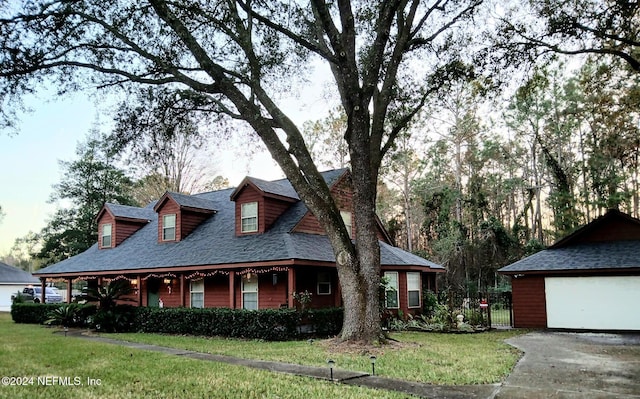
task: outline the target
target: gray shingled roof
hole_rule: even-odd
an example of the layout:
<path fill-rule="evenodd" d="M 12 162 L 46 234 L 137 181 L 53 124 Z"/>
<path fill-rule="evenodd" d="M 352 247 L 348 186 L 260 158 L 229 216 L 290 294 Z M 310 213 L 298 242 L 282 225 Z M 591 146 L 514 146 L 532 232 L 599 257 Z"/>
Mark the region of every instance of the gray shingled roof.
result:
<path fill-rule="evenodd" d="M 268 231 L 263 234 L 240 236 L 235 236 L 235 203 L 229 199 L 233 189 L 219 191 L 194 195 L 198 199 L 207 201 L 217 212 L 202 223 L 189 235 L 181 241 L 173 243 L 157 243 L 158 225 L 157 215 L 146 225 L 115 248 L 99 250 L 97 243 L 86 251 L 73 257 L 40 270 L 35 274 L 80 273 L 88 273 L 102 271 L 123 271 L 135 269 L 148 269 L 161 267 L 230 264 L 235 264 L 296 259 L 303 260 L 335 262 L 333 252 L 329 241 L 326 236 L 290 232 L 307 211 L 307 207 L 300 201 L 293 204 L 278 219 Z M 408 265 L 425 266 L 440 270 L 443 267 L 386 244 L 381 243 L 381 257 L 383 265 Z M 323 174 L 331 185 L 345 170 L 327 172 Z M 286 179 L 278 181 L 281 186 L 290 185 Z"/>
<path fill-rule="evenodd" d="M 199 196 L 193 195 L 188 195 L 172 192 L 166 193 L 177 202 L 179 206 L 207 210 L 212 211 L 216 211 L 215 204 L 211 201 L 205 198 Z"/>
<path fill-rule="evenodd" d="M 585 243 L 559 248 L 547 249 L 530 256 L 500 269 L 499 273 L 511 274 L 529 272 L 558 272 L 606 269 L 621 269 L 640 268 L 640 240 L 636 241 L 618 241 Z"/>
<path fill-rule="evenodd" d="M 31 274 L 25 271 L 13 266 L 0 262 L 0 284 L 35 284 L 39 283 L 39 279 L 38 279 Z"/>
<path fill-rule="evenodd" d="M 152 208 L 143 208 L 123 205 L 110 203 L 106 203 L 105 205 L 114 216 L 117 217 L 144 220 L 151 220 L 157 216 Z"/>
<path fill-rule="evenodd" d="M 289 182 L 285 180 L 271 181 L 267 181 L 260 179 L 252 177 L 248 177 L 248 180 L 254 184 L 261 190 L 266 193 L 273 194 L 290 198 L 296 199 L 300 199 L 297 193 L 293 188 Z"/>

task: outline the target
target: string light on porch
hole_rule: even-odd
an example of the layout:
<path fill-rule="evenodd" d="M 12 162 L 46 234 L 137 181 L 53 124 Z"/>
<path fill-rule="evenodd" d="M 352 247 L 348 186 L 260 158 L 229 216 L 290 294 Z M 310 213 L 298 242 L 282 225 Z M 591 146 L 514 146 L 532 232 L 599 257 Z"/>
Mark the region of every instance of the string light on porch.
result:
<path fill-rule="evenodd" d="M 287 267 L 273 266 L 275 267 L 265 268 L 250 268 L 239 271 L 238 274 L 242 276 L 242 275 L 249 274 L 261 274 L 275 272 L 285 272 L 289 270 L 289 268 Z"/>
<path fill-rule="evenodd" d="M 99 277 L 95 276 L 81 276 L 76 278 L 75 277 L 74 281 L 84 281 L 95 280 Z"/>
<path fill-rule="evenodd" d="M 216 275 L 225 275 L 225 276 L 229 275 L 229 271 L 216 270 L 215 271 L 209 272 L 195 272 L 187 276 L 185 276 L 185 279 L 189 280 L 196 279 L 201 279 L 207 277 L 212 277 Z"/>
<path fill-rule="evenodd" d="M 162 279 L 166 277 L 176 278 L 176 275 L 172 273 L 166 273 L 164 274 L 150 274 L 142 278 L 143 281 L 145 281 L 149 279 L 150 278 L 157 278 Z"/>

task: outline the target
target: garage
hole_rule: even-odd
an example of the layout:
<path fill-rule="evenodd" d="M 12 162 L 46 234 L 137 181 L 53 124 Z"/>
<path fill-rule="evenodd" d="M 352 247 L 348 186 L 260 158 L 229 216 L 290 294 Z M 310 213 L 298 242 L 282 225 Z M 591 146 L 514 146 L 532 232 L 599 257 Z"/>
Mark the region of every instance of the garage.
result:
<path fill-rule="evenodd" d="M 547 321 L 547 328 L 568 329 L 609 330 L 640 330 L 640 317 L 638 317 L 638 304 L 640 304 L 640 276 L 625 276 L 607 277 L 545 277 Z"/>
<path fill-rule="evenodd" d="M 0 262 L 0 311 L 10 311 L 11 305 L 11 296 L 22 290 L 26 285 L 33 284 L 39 284 L 39 280 L 29 273 L 8 264 Z"/>
<path fill-rule="evenodd" d="M 546 249 L 502 268 L 499 272 L 511 277 L 512 289 L 514 326 L 522 328 L 537 328 L 608 331 L 640 331 L 640 319 L 637 308 L 640 303 L 640 220 L 616 210 L 610 210 L 605 214 L 560 240 Z"/>

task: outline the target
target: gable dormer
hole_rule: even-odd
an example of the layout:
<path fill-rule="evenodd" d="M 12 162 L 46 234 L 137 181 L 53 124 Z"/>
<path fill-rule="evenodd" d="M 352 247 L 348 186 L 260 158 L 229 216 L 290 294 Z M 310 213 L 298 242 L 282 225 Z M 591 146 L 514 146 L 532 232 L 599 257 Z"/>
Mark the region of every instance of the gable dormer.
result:
<path fill-rule="evenodd" d="M 213 202 L 199 197 L 171 192 L 166 192 L 158 201 L 153 209 L 158 215 L 158 242 L 175 242 L 180 241 L 190 234 L 195 228 L 211 216 L 216 213 Z"/>
<path fill-rule="evenodd" d="M 299 201 L 299 197 L 288 182 L 281 180 L 271 182 L 249 177 L 246 177 L 231 195 L 230 199 L 235 202 L 235 229 L 236 235 L 260 234 L 268 230 L 278 218 L 281 215 L 294 203 Z"/>
<path fill-rule="evenodd" d="M 113 248 L 121 244 L 125 240 L 147 224 L 155 216 L 153 211 L 148 208 L 142 208 L 108 203 L 105 204 L 98 214 L 96 218 L 98 225 L 98 244 L 100 249 L 106 249 Z"/>

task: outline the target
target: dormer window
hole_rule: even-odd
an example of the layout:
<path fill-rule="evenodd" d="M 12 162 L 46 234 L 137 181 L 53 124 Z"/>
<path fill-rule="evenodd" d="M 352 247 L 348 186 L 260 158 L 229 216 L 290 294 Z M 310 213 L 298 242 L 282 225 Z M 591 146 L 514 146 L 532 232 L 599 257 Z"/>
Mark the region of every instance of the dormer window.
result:
<path fill-rule="evenodd" d="M 175 241 L 176 237 L 176 214 L 168 214 L 163 216 L 162 221 L 163 221 L 162 232 L 162 241 Z"/>
<path fill-rule="evenodd" d="M 241 232 L 245 233 L 258 232 L 258 202 L 249 202 L 241 205 Z"/>
<path fill-rule="evenodd" d="M 352 236 L 352 216 L 351 212 L 344 211 L 340 211 L 341 216 L 346 228 L 350 238 L 354 238 Z"/>
<path fill-rule="evenodd" d="M 101 244 L 102 248 L 110 248 L 112 245 L 112 224 L 106 224 L 102 225 L 102 233 Z"/>

